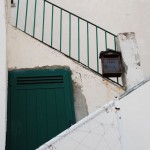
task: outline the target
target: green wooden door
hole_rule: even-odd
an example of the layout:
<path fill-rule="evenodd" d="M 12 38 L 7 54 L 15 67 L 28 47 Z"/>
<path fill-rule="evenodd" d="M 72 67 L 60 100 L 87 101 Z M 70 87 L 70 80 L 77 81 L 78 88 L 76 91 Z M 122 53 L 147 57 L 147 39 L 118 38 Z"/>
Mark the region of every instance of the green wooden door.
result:
<path fill-rule="evenodd" d="M 6 145 L 7 150 L 33 150 L 52 138 L 64 130 L 67 129 L 70 125 L 75 123 L 75 119 L 73 102 L 73 98 L 71 80 L 71 74 L 69 70 L 63 70 L 60 69 L 56 70 L 43 70 L 13 71 L 9 72 L 9 76 L 8 107 L 8 116 L 7 139 L 7 147 Z"/>

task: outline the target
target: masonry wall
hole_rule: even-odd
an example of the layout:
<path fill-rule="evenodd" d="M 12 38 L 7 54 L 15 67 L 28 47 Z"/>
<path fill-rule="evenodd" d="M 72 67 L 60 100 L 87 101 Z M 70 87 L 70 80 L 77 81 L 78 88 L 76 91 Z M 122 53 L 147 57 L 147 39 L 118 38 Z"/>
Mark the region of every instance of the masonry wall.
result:
<path fill-rule="evenodd" d="M 150 90 L 150 79 L 149 81 L 143 85 L 131 93 L 120 100 L 120 104 L 122 119 L 122 131 L 121 131 L 123 138 L 123 148 L 126 150 L 149 150 L 150 146 L 150 141 L 149 143 L 150 135 L 150 120 L 149 116 L 150 112 L 150 103 L 149 99 L 150 95 L 149 88 Z"/>
<path fill-rule="evenodd" d="M 150 37 L 150 18 L 149 20 L 150 12 L 150 1 L 146 0 L 126 0 L 122 1 L 118 0 L 91 0 L 93 1 L 85 0 L 54 0 L 49 0 L 52 2 L 88 20 L 114 33 L 119 34 L 117 33 L 131 32 L 135 32 L 137 41 L 139 47 L 139 51 L 142 63 L 144 74 L 147 78 L 150 74 L 150 69 L 147 69 L 148 67 L 150 55 L 149 47 Z M 15 14 L 13 14 L 12 18 L 15 17 L 16 12 Z M 13 8 L 12 11 L 13 12 L 15 8 Z"/>
<path fill-rule="evenodd" d="M 56 51 L 44 45 L 38 41 L 9 25 L 8 28 L 8 68 L 10 69 L 35 68 L 39 68 L 40 70 L 40 67 L 51 68 L 66 67 L 66 66 L 70 68 L 72 72 L 73 87 L 74 91 L 75 103 L 75 109 L 76 117 L 77 121 L 84 117 L 88 114 L 92 112 L 103 105 L 123 91 L 120 87 L 115 85 L 93 73 L 85 68 Z"/>

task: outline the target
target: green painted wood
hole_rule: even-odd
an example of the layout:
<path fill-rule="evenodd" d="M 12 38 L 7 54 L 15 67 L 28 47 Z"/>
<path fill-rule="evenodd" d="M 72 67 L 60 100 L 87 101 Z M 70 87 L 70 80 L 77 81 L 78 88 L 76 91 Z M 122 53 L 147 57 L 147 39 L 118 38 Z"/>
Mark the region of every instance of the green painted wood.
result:
<path fill-rule="evenodd" d="M 17 143 L 18 134 L 17 136 L 18 130 L 18 124 L 17 122 L 18 118 L 17 120 L 18 115 L 17 117 L 18 110 L 15 108 L 18 108 L 18 103 L 17 101 L 18 97 L 16 87 L 17 89 L 16 84 L 15 76 L 14 74 L 10 74 L 11 77 L 9 85 L 11 89 L 11 94 L 9 91 L 8 94 L 9 94 L 11 98 L 10 97 L 11 101 L 10 116 L 10 136 L 9 134 L 10 138 L 10 143 L 7 144 L 10 144 L 10 150 L 12 149 L 13 150 L 17 150 L 17 146 L 18 142 Z M 17 111 L 12 111 L 12 110 L 16 110 Z"/>
<path fill-rule="evenodd" d="M 25 90 L 18 90 L 17 93 L 18 97 L 17 100 L 17 104 L 16 106 L 18 107 L 15 107 L 14 111 L 17 111 L 17 116 L 16 120 L 17 128 L 17 150 L 19 150 L 21 148 L 23 150 L 27 150 L 27 137 L 28 139 L 27 133 L 28 135 L 27 130 L 27 91 Z"/>
<path fill-rule="evenodd" d="M 28 120 L 27 118 L 27 124 L 28 136 L 27 141 L 28 145 L 27 146 L 28 150 L 32 149 L 36 149 L 38 147 L 38 143 L 37 139 L 38 135 L 38 131 L 36 127 L 37 123 L 36 125 L 37 119 L 37 100 L 36 96 L 37 94 L 35 89 L 29 89 L 31 90 L 27 90 L 27 116 Z"/>
<path fill-rule="evenodd" d="M 51 138 L 58 134 L 57 127 L 56 129 L 57 125 L 57 118 L 56 120 L 57 116 L 56 103 L 56 101 L 55 90 L 53 89 L 46 89 L 46 100 L 47 108 L 46 106 L 47 114 L 47 118 L 51 118 L 51 120 L 49 119 L 47 119 L 47 124 L 48 130 L 47 134 L 49 135 L 46 135 L 50 138 Z M 56 109 L 49 109 L 49 106 L 53 106 L 51 107 Z M 50 132 L 50 129 L 54 129 L 52 130 Z M 54 121 L 51 121 L 52 120 Z"/>
<path fill-rule="evenodd" d="M 70 126 L 76 122 L 75 117 L 74 104 L 69 102 L 71 98 L 72 100 L 73 98 L 73 92 L 72 85 L 70 84 L 65 84 L 65 88 L 66 90 L 64 90 L 66 96 L 67 95 L 68 95 L 65 100 L 66 100 L 67 106 L 67 107 L 66 111 L 67 109 L 68 122 L 69 120 L 68 125 Z M 71 83 L 72 82 L 71 77 L 71 72 L 66 73 L 64 74 L 64 78 L 65 82 Z M 70 92 L 67 92 L 67 88 L 68 89 L 70 89 Z"/>
<path fill-rule="evenodd" d="M 8 83 L 8 89 L 9 93 L 7 93 L 8 95 L 7 94 L 8 99 L 7 104 L 7 130 L 6 139 L 7 143 L 8 143 L 10 144 L 6 144 L 6 150 L 9 150 L 11 146 L 11 136 L 9 136 L 11 131 L 11 119 L 10 121 L 11 117 L 11 94 L 10 96 L 11 90 L 11 85 L 10 84 L 11 80 L 10 82 L 11 76 L 11 75 L 12 74 L 8 73 L 9 78 L 7 79 L 9 80 Z"/>
<path fill-rule="evenodd" d="M 8 112 L 9 111 L 8 123 L 7 142 L 6 146 L 7 150 L 31 150 L 35 149 L 61 132 L 68 128 L 71 124 L 75 123 L 75 117 L 73 101 L 73 97 L 71 81 L 71 72 L 68 70 L 57 69 L 59 70 L 31 70 L 25 71 L 25 70 L 9 72 L 9 78 L 11 78 L 9 81 L 9 102 Z M 58 79 L 63 81 L 61 82 L 46 82 L 45 81 L 50 81 L 50 79 L 56 80 Z M 40 82 L 37 85 L 36 82 Z"/>
<path fill-rule="evenodd" d="M 56 103 L 57 119 L 58 117 L 57 122 L 57 128 L 59 134 L 61 132 L 68 127 L 68 123 L 66 111 L 67 103 L 66 105 L 65 100 L 64 89 L 59 88 L 61 89 L 56 89 L 55 91 Z M 61 102 L 60 100 L 61 98 Z"/>
<path fill-rule="evenodd" d="M 37 122 L 38 138 L 38 145 L 42 145 L 45 141 L 46 143 L 47 135 L 47 122 L 46 118 L 47 120 L 46 114 L 47 116 L 46 112 L 46 108 L 45 97 L 45 89 L 38 89 L 36 90 L 37 104 Z M 54 109 L 50 107 L 49 109 Z M 51 119 L 50 117 L 49 119 Z"/>

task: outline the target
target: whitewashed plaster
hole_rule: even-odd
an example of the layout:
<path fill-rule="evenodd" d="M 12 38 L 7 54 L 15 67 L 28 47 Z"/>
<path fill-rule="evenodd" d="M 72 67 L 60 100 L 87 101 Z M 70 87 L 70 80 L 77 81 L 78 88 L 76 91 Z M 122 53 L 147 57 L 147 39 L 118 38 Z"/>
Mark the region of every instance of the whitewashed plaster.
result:
<path fill-rule="evenodd" d="M 144 76 L 144 77 L 148 77 L 150 74 L 149 63 L 150 53 L 149 49 L 150 37 L 150 27 L 149 29 L 150 23 L 150 1 L 148 0 L 95 0 L 91 0 L 93 1 L 85 0 L 48 0 L 50 1 L 84 18 L 116 34 L 120 33 L 129 32 L 134 32 L 136 33 L 136 37 L 139 48 L 139 52 L 141 59 L 141 64 L 143 68 Z M 16 14 L 15 9 L 16 8 L 12 8 L 12 19 L 14 20 Z M 26 12 L 22 12 L 22 16 L 24 17 Z M 38 30 L 41 30 L 41 25 L 38 26 Z M 41 16 L 42 18 L 42 14 L 39 14 L 39 18 Z M 22 25 L 25 22 L 21 22 Z M 31 3 L 28 4 L 31 5 Z"/>
<path fill-rule="evenodd" d="M 135 32 L 137 41 L 139 48 L 139 52 L 141 60 L 141 64 L 143 68 L 144 76 L 145 77 L 149 77 L 150 73 L 149 65 L 150 61 L 150 53 L 149 49 L 150 37 L 150 27 L 149 29 L 150 23 L 150 1 L 148 0 L 95 0 L 91 0 L 93 1 L 87 0 L 49 0 L 52 2 L 67 9 L 92 22 L 116 34 L 120 33 L 129 32 Z"/>
<path fill-rule="evenodd" d="M 150 108 L 150 103 L 149 99 L 150 95 L 150 80 L 142 86 L 135 90 L 131 93 L 120 100 L 119 103 L 121 110 L 122 118 L 123 122 L 123 127 L 122 134 L 123 132 L 124 141 L 123 139 L 124 150 L 149 150 L 150 148 L 150 141 L 149 143 L 150 135 Z"/>
<path fill-rule="evenodd" d="M 5 150 L 5 145 L 6 129 L 6 123 L 7 101 L 7 73 L 6 56 L 6 30 L 5 9 L 5 2 L 6 1 L 2 0 L 0 2 L 0 150 Z"/>
<path fill-rule="evenodd" d="M 150 146 L 150 141 L 149 143 L 150 135 L 150 104 L 149 98 L 150 96 L 150 78 L 149 78 L 126 92 L 124 94 L 103 106 L 79 122 L 52 139 L 44 144 L 37 149 L 40 150 L 47 150 L 54 149 L 58 150 L 63 149 L 69 150 L 71 148 L 79 149 L 81 150 L 92 149 L 99 150 L 97 149 L 108 150 L 108 149 L 115 150 L 149 150 Z"/>
<path fill-rule="evenodd" d="M 111 101 L 91 114 L 80 121 L 55 137 L 38 148 L 36 149 L 39 150 L 49 150 L 53 149 L 58 150 L 68 150 L 72 149 L 85 150 L 89 149 L 90 150 L 100 150 L 98 149 L 105 150 L 124 150 L 120 147 L 122 147 L 121 137 L 119 124 L 120 116 L 116 109 L 115 110 L 115 105 L 116 105 L 114 101 Z"/>
<path fill-rule="evenodd" d="M 82 88 L 79 90 L 82 94 L 82 99 L 83 98 L 83 96 L 86 101 L 87 109 L 88 113 L 92 112 L 103 105 L 123 91 L 121 88 L 111 83 L 96 75 L 90 71 L 82 67 L 82 66 L 67 58 L 62 54 L 46 46 L 38 41 L 9 25 L 8 30 L 8 54 L 9 52 L 8 59 L 8 68 L 11 69 L 30 68 L 48 66 L 69 66 L 72 72 L 72 78 L 75 86 Z M 84 108 L 80 107 L 80 103 L 78 101 L 81 97 L 76 97 L 75 100 L 77 103 L 77 108 L 80 108 L 79 112 Z M 81 116 L 79 114 L 77 120 L 79 120 L 86 116 Z"/>
<path fill-rule="evenodd" d="M 138 51 L 139 51 L 137 43 L 135 37 L 135 33 L 131 32 L 127 33 L 122 33 L 118 34 L 117 39 L 117 46 L 119 51 L 121 51 L 123 62 L 123 68 L 124 72 L 122 76 L 123 84 L 126 89 L 126 90 L 130 89 L 136 85 L 140 82 L 144 80 L 143 71 L 141 65 L 141 60 Z"/>

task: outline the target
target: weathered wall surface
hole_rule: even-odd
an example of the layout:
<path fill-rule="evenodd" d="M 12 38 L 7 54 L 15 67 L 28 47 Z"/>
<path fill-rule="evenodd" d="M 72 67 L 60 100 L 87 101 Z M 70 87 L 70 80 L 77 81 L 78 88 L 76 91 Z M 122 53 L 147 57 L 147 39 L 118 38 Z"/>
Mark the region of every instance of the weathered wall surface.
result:
<path fill-rule="evenodd" d="M 52 2 L 62 7 L 67 9 L 72 12 L 92 22 L 97 24 L 102 27 L 117 34 L 119 33 L 128 32 L 135 32 L 138 45 L 143 68 L 144 74 L 147 78 L 150 74 L 150 69 L 147 69 L 148 67 L 150 55 L 149 47 L 150 39 L 150 27 L 149 29 L 150 23 L 150 1 L 148 0 L 125 0 L 123 1 L 117 0 L 111 1 L 113 0 L 91 0 L 93 1 L 85 0 L 49 0 Z"/>
<path fill-rule="evenodd" d="M 123 123 L 123 131 L 122 129 L 123 137 L 123 145 L 125 150 L 149 150 L 150 146 L 150 141 L 149 143 L 150 135 L 150 108 L 150 103 L 149 99 L 150 95 L 150 79 L 149 82 L 145 83 L 145 84 L 134 91 L 122 99 L 120 101 L 120 105 Z"/>
<path fill-rule="evenodd" d="M 72 149 L 85 150 L 89 149 L 90 150 L 124 150 L 121 148 L 122 144 L 120 140 L 119 119 L 119 113 L 117 113 L 114 105 L 115 105 L 114 101 L 111 101 L 105 105 L 89 115 L 77 123 L 47 142 L 35 150 L 49 150 L 53 149 L 58 150 L 68 150 Z"/>
<path fill-rule="evenodd" d="M 76 148 L 82 150 L 90 149 L 94 149 L 99 150 L 97 149 L 108 150 L 108 149 L 115 150 L 149 150 L 150 144 L 149 140 L 150 138 L 150 120 L 149 116 L 150 112 L 150 103 L 149 99 L 150 95 L 150 78 L 149 78 L 128 91 L 122 95 L 120 100 L 117 99 L 108 103 L 79 122 L 49 141 L 42 145 L 38 150 L 47 150 L 54 149 L 59 150 L 64 149 L 69 150 L 72 148 Z"/>
<path fill-rule="evenodd" d="M 150 27 L 149 29 L 150 23 L 150 1 L 148 0 L 95 0 L 91 0 L 93 1 L 85 0 L 49 0 L 52 2 L 67 9 L 92 22 L 114 33 L 119 34 L 117 33 L 131 32 L 135 32 L 137 41 L 139 47 L 139 51 L 141 59 L 143 69 L 145 78 L 150 76 L 150 71 L 149 66 L 150 50 L 149 52 L 150 34 Z"/>
<path fill-rule="evenodd" d="M 122 74 L 122 78 L 123 84 L 126 90 L 127 90 L 133 87 L 139 83 L 144 80 L 143 73 L 142 69 L 141 64 L 140 56 L 139 56 L 137 43 L 135 37 L 135 33 L 131 32 L 127 33 L 122 33 L 118 34 L 117 39 L 117 46 L 119 51 L 121 51 L 123 62 L 124 73 Z"/>
<path fill-rule="evenodd" d="M 74 92 L 75 102 L 75 107 L 77 120 L 79 120 L 87 115 L 87 114 L 92 112 L 103 105 L 116 96 L 120 93 L 123 92 L 122 89 L 112 84 L 105 80 L 79 65 L 58 52 L 54 50 L 53 50 L 46 46 L 20 31 L 9 25 L 8 28 L 8 62 L 8 68 L 11 69 L 30 68 L 48 66 L 69 66 L 72 71 L 72 76 Z"/>

